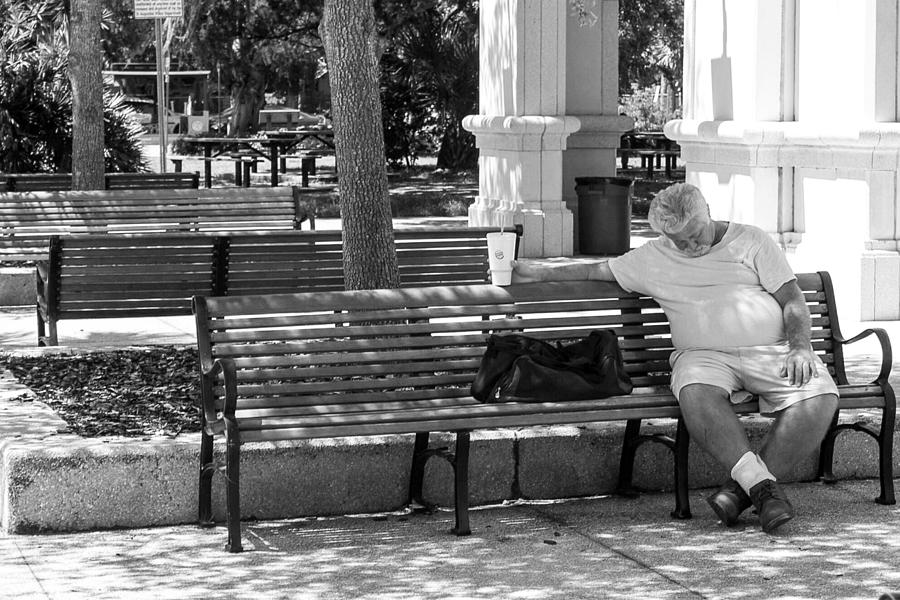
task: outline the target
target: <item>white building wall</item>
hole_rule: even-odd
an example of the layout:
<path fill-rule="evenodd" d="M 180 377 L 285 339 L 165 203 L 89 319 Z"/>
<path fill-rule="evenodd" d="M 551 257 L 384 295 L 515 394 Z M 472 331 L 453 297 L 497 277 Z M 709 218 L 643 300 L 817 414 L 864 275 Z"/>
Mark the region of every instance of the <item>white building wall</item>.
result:
<path fill-rule="evenodd" d="M 700 186 L 709 199 L 714 217 L 753 223 L 768 231 L 784 248 L 797 271 L 828 270 L 834 275 L 841 312 L 862 319 L 900 319 L 900 271 L 898 203 L 898 174 L 900 170 L 900 127 L 897 123 L 898 69 L 898 0 L 685 0 L 685 119 L 666 124 L 666 133 L 681 144 L 687 180 Z"/>

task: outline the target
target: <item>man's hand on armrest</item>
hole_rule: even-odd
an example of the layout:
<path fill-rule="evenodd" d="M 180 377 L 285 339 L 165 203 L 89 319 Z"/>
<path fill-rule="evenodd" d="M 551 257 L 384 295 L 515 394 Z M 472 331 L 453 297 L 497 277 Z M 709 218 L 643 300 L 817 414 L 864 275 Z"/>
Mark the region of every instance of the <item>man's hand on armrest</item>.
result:
<path fill-rule="evenodd" d="M 513 261 L 512 283 L 527 283 L 543 281 L 582 280 L 592 280 L 615 281 L 613 274 L 606 262 L 592 263 L 576 263 L 544 265 L 517 261 Z"/>

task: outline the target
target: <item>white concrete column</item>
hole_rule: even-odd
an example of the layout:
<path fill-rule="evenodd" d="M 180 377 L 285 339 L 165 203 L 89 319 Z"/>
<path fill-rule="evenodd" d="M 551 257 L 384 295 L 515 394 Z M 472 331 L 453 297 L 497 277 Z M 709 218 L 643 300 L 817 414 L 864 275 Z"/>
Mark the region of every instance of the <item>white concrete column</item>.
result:
<path fill-rule="evenodd" d="M 756 224 L 772 234 L 785 248 L 796 271 L 829 270 L 835 278 L 840 312 L 851 319 L 900 319 L 900 271 L 898 203 L 900 128 L 897 123 L 898 67 L 898 0 L 769 0 L 762 2 L 685 0 L 685 46 L 684 119 L 666 124 L 667 135 L 680 143 L 688 181 L 699 185 L 709 199 L 714 217 Z"/>
<path fill-rule="evenodd" d="M 598 24 L 581 26 L 570 13 L 568 1 L 514 0 L 482 0 L 480 7 L 480 41 L 479 114 L 464 118 L 464 127 L 475 134 L 479 153 L 479 195 L 469 210 L 470 225 L 499 225 L 524 224 L 524 239 L 519 253 L 525 257 L 573 255 L 573 216 L 565 201 L 574 197 L 574 177 L 615 175 L 615 151 L 620 133 L 630 128 L 630 119 L 616 117 L 618 0 L 598 0 Z M 566 150 L 568 136 L 580 130 L 575 150 Z M 579 47 L 575 48 L 567 41 L 570 36 Z"/>

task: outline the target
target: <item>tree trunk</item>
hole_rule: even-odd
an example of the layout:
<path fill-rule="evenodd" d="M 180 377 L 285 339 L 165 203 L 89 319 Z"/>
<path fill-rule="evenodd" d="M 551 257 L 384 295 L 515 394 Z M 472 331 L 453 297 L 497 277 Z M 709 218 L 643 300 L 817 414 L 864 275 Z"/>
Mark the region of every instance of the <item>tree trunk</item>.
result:
<path fill-rule="evenodd" d="M 331 87 L 333 125 L 342 218 L 345 285 L 347 289 L 399 288 L 399 278 L 388 190 L 379 80 L 378 43 L 372 0 L 325 0 L 320 35 L 324 43 Z"/>
<path fill-rule="evenodd" d="M 69 75 L 72 88 L 73 107 L 72 190 L 104 189 L 105 184 L 102 61 L 101 30 L 101 0 L 72 0 L 70 22 Z"/>
<path fill-rule="evenodd" d="M 252 74 L 245 76 L 241 83 L 236 83 L 232 90 L 232 104 L 234 110 L 231 118 L 229 132 L 238 137 L 243 137 L 258 131 L 259 111 L 263 108 L 265 101 L 265 82 L 264 78 Z"/>

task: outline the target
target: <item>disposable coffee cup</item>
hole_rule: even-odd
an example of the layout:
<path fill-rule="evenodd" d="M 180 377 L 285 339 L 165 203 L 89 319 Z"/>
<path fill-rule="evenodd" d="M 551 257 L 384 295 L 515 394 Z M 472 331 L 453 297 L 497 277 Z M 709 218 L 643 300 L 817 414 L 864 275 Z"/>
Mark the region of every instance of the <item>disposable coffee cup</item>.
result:
<path fill-rule="evenodd" d="M 504 286 L 511 284 L 512 262 L 515 257 L 516 234 L 513 232 L 491 232 L 487 234 L 487 240 L 491 277 L 493 285 Z"/>

